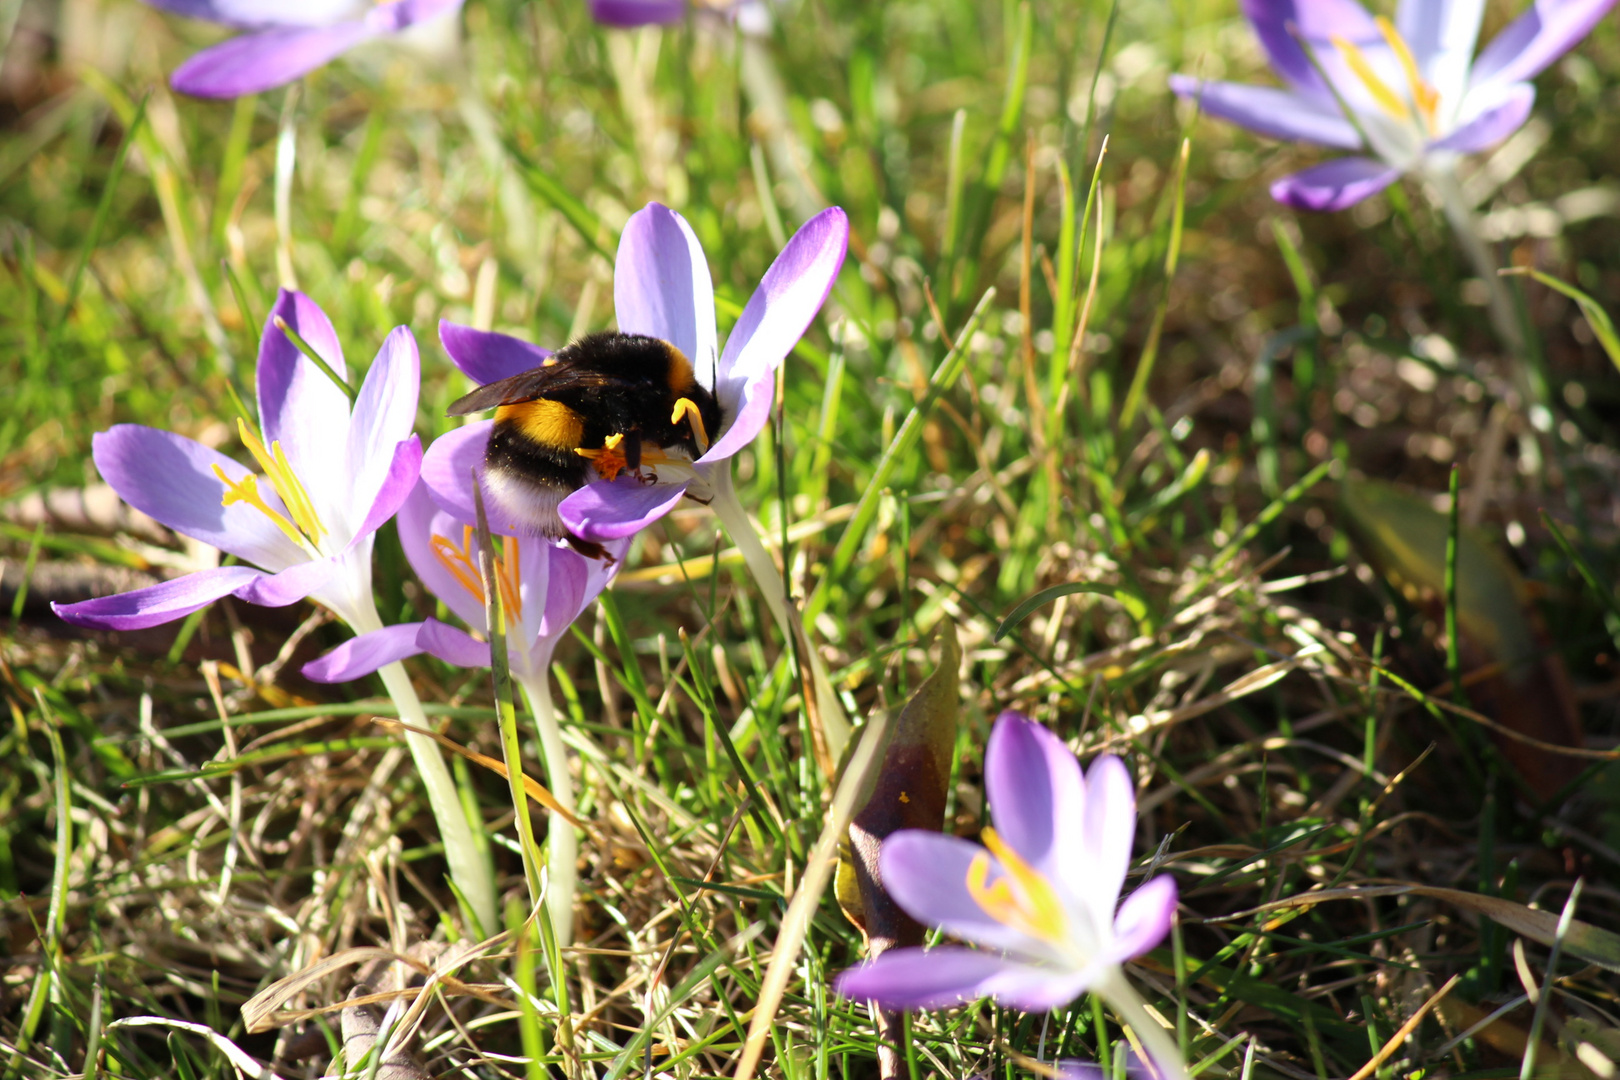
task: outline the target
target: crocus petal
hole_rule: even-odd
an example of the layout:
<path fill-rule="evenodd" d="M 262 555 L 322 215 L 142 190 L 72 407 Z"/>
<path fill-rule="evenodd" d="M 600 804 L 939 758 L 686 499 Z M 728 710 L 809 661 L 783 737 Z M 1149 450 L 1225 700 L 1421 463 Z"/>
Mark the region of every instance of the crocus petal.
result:
<path fill-rule="evenodd" d="M 232 98 L 280 87 L 325 64 L 376 33 L 363 20 L 318 27 L 282 28 L 246 33 L 192 56 L 174 71 L 169 82 L 176 91 L 201 98 Z"/>
<path fill-rule="evenodd" d="M 858 1000 L 875 1000 L 886 1007 L 896 1009 L 944 1007 L 983 996 L 981 986 L 1014 965 L 1012 961 L 993 953 L 946 947 L 932 949 L 906 948 L 890 951 L 868 964 L 842 972 L 835 980 L 835 989 L 840 995 Z"/>
<path fill-rule="evenodd" d="M 1242 0 L 1242 11 L 1255 29 L 1275 70 L 1297 88 L 1318 96 L 1329 105 L 1333 97 L 1320 77 L 1301 43 L 1302 38 L 1318 48 L 1329 45 L 1335 34 L 1359 45 L 1383 42 L 1376 23 L 1363 7 L 1354 0 Z"/>
<path fill-rule="evenodd" d="M 541 554 L 545 564 L 544 587 L 544 604 L 540 617 L 535 623 L 535 636 L 554 637 L 560 635 L 578 616 L 583 609 L 600 591 L 601 585 L 588 597 L 586 591 L 592 576 L 589 565 L 600 561 L 585 557 L 566 545 L 548 544 Z M 618 541 L 617 546 L 628 546 L 626 541 Z"/>
<path fill-rule="evenodd" d="M 690 482 L 646 484 L 632 476 L 622 476 L 611 482 L 599 480 L 573 492 L 559 504 L 558 511 L 564 523 L 573 534 L 583 539 L 598 542 L 627 538 L 664 516 L 679 502 Z"/>
<path fill-rule="evenodd" d="M 235 590 L 234 595 L 250 603 L 268 607 L 279 607 L 291 604 L 315 594 L 341 573 L 340 563 L 334 559 L 318 559 L 299 563 L 277 573 L 261 575 Z M 340 615 L 348 616 L 348 612 L 339 611 Z"/>
<path fill-rule="evenodd" d="M 542 677 L 549 668 L 553 651 L 569 627 L 609 584 L 622 564 L 631 542 L 630 538 L 604 541 L 603 546 L 611 560 L 587 558 L 566 545 L 542 540 L 518 542 L 527 568 L 527 545 L 532 543 L 541 548 L 536 559 L 536 570 L 540 559 L 545 559 L 544 603 L 537 619 L 530 605 L 525 605 L 522 623 L 526 635 L 528 671 Z M 523 576 L 523 588 L 527 597 L 535 572 L 526 570 Z"/>
<path fill-rule="evenodd" d="M 232 482 L 240 482 L 250 471 L 235 461 L 182 435 L 138 425 L 117 425 L 92 437 L 93 458 L 100 474 L 129 505 L 185 535 L 272 571 L 307 559 L 307 554 L 284 534 L 265 514 L 245 503 L 222 506 L 224 487 L 211 469 L 217 464 Z M 261 479 L 255 486 L 267 505 L 285 516 L 285 511 L 275 493 Z"/>
<path fill-rule="evenodd" d="M 320 26 L 363 13 L 365 5 L 361 0 L 145 0 L 149 5 L 179 15 L 243 28 L 281 26 Z"/>
<path fill-rule="evenodd" d="M 1102 755 L 1092 765 L 1086 774 L 1083 818 L 1073 824 L 1079 827 L 1058 842 L 1069 841 L 1069 858 L 1061 860 L 1069 871 L 1069 884 L 1079 895 L 1087 897 L 1092 912 L 1109 913 L 1117 902 L 1129 865 L 1136 824 L 1134 784 L 1124 762 L 1112 755 Z"/>
<path fill-rule="evenodd" d="M 1092 963 L 1079 971 L 1013 963 L 981 985 L 981 993 L 1009 1006 L 1028 1012 L 1043 1012 L 1069 1003 L 1092 986 L 1112 964 Z"/>
<path fill-rule="evenodd" d="M 1162 875 L 1143 884 L 1121 904 L 1114 923 L 1114 936 L 1111 960 L 1118 963 L 1141 956 L 1159 944 L 1169 932 L 1177 903 L 1177 890 L 1173 877 Z"/>
<path fill-rule="evenodd" d="M 597 22 L 614 27 L 629 28 L 652 24 L 669 24 L 681 21 L 684 17 L 687 9 L 686 0 L 590 0 L 589 7 L 592 16 Z"/>
<path fill-rule="evenodd" d="M 341 377 L 347 379 L 347 370 L 334 328 L 320 307 L 300 292 L 281 289 L 261 338 L 257 377 L 261 430 L 266 446 L 279 441 L 292 469 L 308 491 L 313 504 L 323 515 L 344 506 L 349 493 L 343 466 L 346 461 L 350 408 L 347 395 L 298 350 L 274 322 L 278 316 L 308 344 Z"/>
<path fill-rule="evenodd" d="M 797 231 L 771 265 L 732 330 L 720 359 L 716 394 L 723 408 L 732 415 L 725 433 L 699 460 L 714 461 L 736 454 L 757 435 L 769 415 L 771 376 L 803 335 L 829 294 L 846 257 L 849 231 L 847 217 L 842 209 L 834 207 L 821 211 Z"/>
<path fill-rule="evenodd" d="M 459 8 L 464 0 L 393 0 L 378 4 L 366 11 L 365 20 L 372 31 L 381 34 L 396 33 L 416 24 L 446 14 Z"/>
<path fill-rule="evenodd" d="M 419 437 L 414 434 L 398 443 L 388 461 L 388 468 L 367 513 L 350 542 L 351 546 L 378 529 L 396 514 L 408 493 L 413 489 L 419 478 L 423 455 Z"/>
<path fill-rule="evenodd" d="M 971 866 L 977 859 L 987 859 L 994 868 L 987 881 L 1004 875 L 987 850 L 962 838 L 919 830 L 901 830 L 884 839 L 880 852 L 881 887 L 918 922 L 944 929 L 948 934 L 985 947 L 1028 955 L 1039 955 L 1047 950 L 1035 939 L 992 918 L 971 896 L 966 884 Z"/>
<path fill-rule="evenodd" d="M 1404 0 L 1397 6 L 1396 28 L 1409 47 L 1424 78 L 1439 91 L 1442 101 L 1457 100 L 1466 84 L 1485 8 L 1485 0 Z"/>
<path fill-rule="evenodd" d="M 349 485 L 341 510 L 351 523 L 363 513 L 368 521 L 377 514 L 374 506 L 385 487 L 399 484 L 399 454 L 402 443 L 412 439 L 420 384 L 420 363 L 416 341 L 408 328 L 401 326 L 391 332 L 376 356 L 357 395 L 347 433 L 346 463 Z M 392 500 L 395 509 L 414 484 L 416 476 L 412 472 Z M 392 510 L 370 526 L 373 530 L 392 514 Z M 416 461 L 420 461 L 420 444 L 416 448 Z"/>
<path fill-rule="evenodd" d="M 415 641 L 421 649 L 444 661 L 460 667 L 488 667 L 491 659 L 490 645 L 474 638 L 467 632 L 430 618 L 422 624 Z"/>
<path fill-rule="evenodd" d="M 73 625 L 90 628 L 122 631 L 148 628 L 183 617 L 265 575 L 263 571 L 243 566 L 231 566 L 199 571 L 170 581 L 120 594 L 65 605 L 53 603 L 52 608 L 59 617 Z"/>
<path fill-rule="evenodd" d="M 508 335 L 484 331 L 442 320 L 439 324 L 440 340 L 446 352 L 461 371 L 479 385 L 496 382 L 539 366 L 551 355 L 550 351 Z"/>
<path fill-rule="evenodd" d="M 482 475 L 486 449 L 493 426 L 492 419 L 469 424 L 440 436 L 428 447 L 422 463 L 421 478 L 435 503 L 448 514 L 465 523 L 473 523 L 476 518 L 470 477 L 475 473 Z"/>
<path fill-rule="evenodd" d="M 399 509 L 395 527 L 408 560 L 421 582 L 458 617 L 480 630 L 485 629 L 485 612 L 475 569 L 434 553 L 433 540 L 437 535 L 459 549 L 465 540 L 464 525 L 441 511 L 424 483 L 418 482 Z"/>
<path fill-rule="evenodd" d="M 615 261 L 614 281 L 616 318 L 620 332 L 647 335 L 668 341 L 683 351 L 706 386 L 712 386 L 712 367 L 718 354 L 712 283 L 701 245 L 683 217 L 661 204 L 651 203 L 630 217 L 623 231 Z"/>
<path fill-rule="evenodd" d="M 1531 79 L 1572 48 L 1614 7 L 1616 0 L 1536 0 L 1532 7 L 1513 22 L 1485 47 L 1474 63 L 1470 83 L 1471 90 L 1490 83 L 1507 84 Z"/>
<path fill-rule="evenodd" d="M 1292 141 L 1299 140 L 1342 149 L 1356 149 L 1362 145 L 1360 134 L 1336 107 L 1326 106 L 1316 99 L 1293 91 L 1228 82 L 1200 80 L 1183 75 L 1171 75 L 1170 88 L 1180 96 L 1196 101 L 1203 112 L 1273 138 Z"/>
<path fill-rule="evenodd" d="M 996 830 L 1003 841 L 1039 871 L 1049 874 L 1059 871 L 1059 855 L 1067 850 L 1059 831 L 1074 828 L 1081 820 L 1086 793 L 1078 760 L 1057 736 L 1017 712 L 1007 711 L 997 718 L 987 747 L 985 765 L 985 785 Z"/>
<path fill-rule="evenodd" d="M 1496 84 L 1470 94 L 1466 107 L 1475 114 L 1445 137 L 1430 144 L 1430 149 L 1472 153 L 1491 148 L 1521 127 L 1529 117 L 1535 98 L 1534 85 L 1522 82 L 1498 88 Z M 1474 100 L 1487 93 L 1497 101 L 1481 102 Z"/>
<path fill-rule="evenodd" d="M 1361 157 L 1347 157 L 1333 160 L 1278 180 L 1271 186 L 1270 193 L 1275 200 L 1299 209 L 1318 211 L 1334 211 L 1346 208 L 1382 190 L 1399 177 L 1402 171 L 1378 160 Z"/>
<path fill-rule="evenodd" d="M 355 637 L 302 667 L 302 675 L 318 683 L 334 683 L 347 681 L 367 675 L 386 665 L 420 653 L 422 649 L 415 643 L 421 623 L 407 623 L 389 626 Z"/>

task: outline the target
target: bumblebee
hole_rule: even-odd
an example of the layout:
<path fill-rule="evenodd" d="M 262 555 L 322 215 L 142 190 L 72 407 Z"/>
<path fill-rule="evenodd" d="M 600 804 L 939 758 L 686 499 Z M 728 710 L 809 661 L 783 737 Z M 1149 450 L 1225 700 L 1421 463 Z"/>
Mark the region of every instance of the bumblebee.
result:
<path fill-rule="evenodd" d="M 462 416 L 495 408 L 494 427 L 486 451 L 486 481 L 491 496 L 523 525 L 543 535 L 564 540 L 588 557 L 612 559 L 600 545 L 571 535 L 558 514 L 559 502 L 597 477 L 612 481 L 623 471 L 651 481 L 641 468 L 674 460 L 664 451 L 677 450 L 689 461 L 699 457 L 721 430 L 722 414 L 714 395 L 698 381 L 691 361 L 673 344 L 650 336 L 599 331 L 566 346 L 529 371 L 478 388 L 450 405 L 447 416 Z"/>

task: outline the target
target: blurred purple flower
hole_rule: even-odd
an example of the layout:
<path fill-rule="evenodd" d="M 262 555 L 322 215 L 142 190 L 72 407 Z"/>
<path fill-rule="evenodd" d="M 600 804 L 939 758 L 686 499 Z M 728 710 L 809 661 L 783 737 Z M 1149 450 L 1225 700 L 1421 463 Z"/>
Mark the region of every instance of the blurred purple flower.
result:
<path fill-rule="evenodd" d="M 99 472 L 126 502 L 176 531 L 254 564 L 218 567 L 131 592 L 53 608 L 73 625 L 114 630 L 142 629 L 180 618 L 227 594 L 264 606 L 283 606 L 309 596 L 360 629 L 375 621 L 370 562 L 374 532 L 393 515 L 417 480 L 423 455 L 413 430 L 419 387 L 419 357 L 410 330 L 399 326 L 385 340 L 354 403 L 274 325 L 282 317 L 341 377 L 347 371 L 334 328 L 318 306 L 302 294 L 282 289 L 261 338 L 257 380 L 262 438 L 239 418 L 238 428 L 264 476 L 189 438 L 141 425 L 118 425 L 93 437 L 93 456 Z"/>
<path fill-rule="evenodd" d="M 496 571 L 507 627 L 507 644 L 514 679 L 543 686 L 555 646 L 569 627 L 610 582 L 619 564 L 585 558 L 566 546 L 535 536 L 502 536 Z M 473 526 L 439 509 L 422 484 L 416 485 L 400 509 L 395 523 L 407 558 L 423 584 L 468 626 L 488 634 Z M 465 632 L 430 617 L 424 621 L 394 625 L 360 635 L 304 666 L 303 673 L 316 682 L 340 682 L 360 677 L 396 660 L 426 652 L 457 666 L 478 667 L 490 664 L 490 646 Z M 609 549 L 617 559 L 629 544 L 619 541 Z"/>
<path fill-rule="evenodd" d="M 613 481 L 598 480 L 570 494 L 559 506 L 560 517 L 575 535 L 595 543 L 628 538 L 669 512 L 688 493 L 703 501 L 734 500 L 729 460 L 755 438 L 768 419 L 776 370 L 821 308 L 844 261 L 848 238 L 848 219 L 839 207 L 823 210 L 798 230 L 765 274 L 721 350 L 718 344 L 712 283 L 702 248 L 684 217 L 655 202 L 632 216 L 621 235 L 615 266 L 615 305 L 619 331 L 656 337 L 674 344 L 690 359 L 701 383 L 715 393 L 724 419 L 720 431 L 706 434 L 714 441 L 695 462 L 676 460 L 658 463 L 653 483 L 626 473 Z M 492 420 L 466 425 L 434 441 L 425 458 L 422 477 L 441 508 L 466 521 L 472 516 L 468 469 L 481 469 Z M 537 366 L 550 353 L 518 339 L 441 322 L 441 340 L 456 366 L 480 384 L 495 381 Z M 522 515 L 503 512 L 498 492 L 484 485 L 493 528 L 497 518 L 519 520 Z"/>
<path fill-rule="evenodd" d="M 632 28 L 651 24 L 668 25 L 683 21 L 689 12 L 710 16 L 736 26 L 745 33 L 759 35 L 767 33 L 770 26 L 769 5 L 763 0 L 589 0 L 589 7 L 594 20 L 605 25 L 620 28 Z"/>
<path fill-rule="evenodd" d="M 363 42 L 395 34 L 458 9 L 464 0 L 391 0 L 373 5 L 360 0 L 295 0 L 285 3 L 274 0 L 145 0 L 152 6 L 188 17 L 217 22 L 242 29 L 246 32 L 192 56 L 173 73 L 170 85 L 179 92 L 206 98 L 232 98 L 281 86 L 303 76 Z"/>
<path fill-rule="evenodd" d="M 835 983 L 839 994 L 897 1009 L 939 1007 L 987 996 L 1028 1012 L 1059 1007 L 1090 989 L 1114 1001 L 1133 995 L 1119 966 L 1154 947 L 1168 931 L 1176 903 L 1175 881 L 1167 876 L 1152 879 L 1119 904 L 1136 826 L 1134 786 L 1125 765 L 1115 756 L 1099 756 L 1087 774 L 1060 739 L 1016 711 L 999 716 L 987 747 L 985 781 L 995 827 L 983 831 L 987 849 L 965 839 L 921 830 L 902 830 L 885 841 L 880 858 L 884 888 L 912 917 L 984 948 L 904 948 L 843 973 Z"/>
<path fill-rule="evenodd" d="M 1172 76 L 1170 86 L 1179 96 L 1196 99 L 1205 112 L 1272 137 L 1371 153 L 1335 159 L 1276 181 L 1270 190 L 1276 200 L 1300 209 L 1327 211 L 1345 208 L 1380 191 L 1404 173 L 1423 166 L 1451 169 L 1458 155 L 1485 150 L 1508 136 L 1527 120 L 1536 92 L 1528 81 L 1579 42 L 1614 5 L 1617 0 L 1538 0 L 1474 57 L 1485 0 L 1399 0 L 1395 21 L 1370 15 L 1357 0 L 1242 0 L 1242 6 L 1286 89 Z"/>

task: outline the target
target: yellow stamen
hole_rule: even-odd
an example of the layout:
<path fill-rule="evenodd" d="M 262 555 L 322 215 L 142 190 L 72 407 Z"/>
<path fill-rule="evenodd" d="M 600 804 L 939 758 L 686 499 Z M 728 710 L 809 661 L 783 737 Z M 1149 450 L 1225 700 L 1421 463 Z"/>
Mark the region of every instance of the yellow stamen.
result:
<path fill-rule="evenodd" d="M 496 558 L 495 574 L 499 591 L 509 620 L 522 619 L 522 599 L 520 586 L 519 549 L 516 538 L 510 536 L 502 537 L 504 558 Z"/>
<path fill-rule="evenodd" d="M 305 540 L 293 523 L 266 503 L 257 488 L 255 475 L 249 472 L 238 482 L 231 481 L 219 464 L 215 463 L 211 468 L 226 489 L 221 504 L 226 507 L 239 502 L 251 506 L 264 514 L 296 545 L 304 546 Z"/>
<path fill-rule="evenodd" d="M 470 527 L 465 529 L 463 545 L 459 547 L 446 537 L 434 533 L 430 540 L 430 547 L 435 557 L 463 588 L 480 602 L 484 603 L 484 595 L 477 570 L 468 553 L 468 541 L 471 531 Z"/>
<path fill-rule="evenodd" d="M 1339 35 L 1333 35 L 1331 40 L 1347 64 L 1372 95 L 1377 104 L 1395 119 L 1401 121 L 1409 121 L 1412 115 L 1406 104 L 1381 78 L 1358 46 Z"/>
<path fill-rule="evenodd" d="M 474 528 L 465 525 L 460 546 L 447 538 L 435 533 L 430 540 L 430 549 L 435 557 L 462 587 L 482 604 L 486 600 L 476 559 L 473 552 Z M 495 582 L 508 619 L 522 618 L 522 605 L 519 550 L 516 538 L 502 537 L 504 558 L 495 558 Z"/>
<path fill-rule="evenodd" d="M 982 854 L 975 857 L 967 871 L 966 886 L 971 896 L 990 917 L 1003 924 L 1055 945 L 1062 945 L 1068 937 L 1068 917 L 1061 900 L 1050 882 L 1001 841 L 992 828 L 986 828 L 982 834 L 984 841 L 1007 874 L 991 885 L 987 884 L 991 858 Z"/>
<path fill-rule="evenodd" d="M 1400 62 L 1407 78 L 1413 102 L 1431 134 L 1436 133 L 1436 114 L 1439 97 L 1438 91 L 1423 78 L 1411 50 L 1391 21 L 1386 16 L 1377 16 L 1376 22 L 1380 31 Z"/>
<path fill-rule="evenodd" d="M 259 435 L 240 416 L 237 421 L 240 439 L 257 462 L 300 530 L 314 544 L 327 531 L 315 511 L 306 490 L 293 471 L 278 440 L 267 451 Z"/>
<path fill-rule="evenodd" d="M 598 473 L 604 480 L 611 481 L 616 479 L 617 475 L 628 468 L 628 463 L 624 454 L 619 448 L 623 441 L 625 435 L 617 433 L 606 438 L 603 447 L 599 449 L 576 448 L 575 453 L 590 460 Z"/>
<path fill-rule="evenodd" d="M 698 407 L 689 398 L 683 397 L 676 402 L 671 421 L 678 424 L 684 416 L 689 418 L 690 425 L 700 450 L 700 454 L 706 452 L 710 444 L 705 425 Z"/>

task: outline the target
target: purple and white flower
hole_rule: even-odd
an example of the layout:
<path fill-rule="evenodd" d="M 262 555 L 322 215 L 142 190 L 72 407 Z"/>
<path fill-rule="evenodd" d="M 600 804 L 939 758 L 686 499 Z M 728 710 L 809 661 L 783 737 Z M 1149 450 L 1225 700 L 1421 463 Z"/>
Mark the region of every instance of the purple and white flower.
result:
<path fill-rule="evenodd" d="M 423 453 L 413 429 L 419 392 L 419 358 L 415 338 L 403 325 L 390 332 L 354 400 L 294 345 L 277 320 L 295 332 L 341 380 L 348 381 L 346 362 L 332 324 L 314 302 L 299 292 L 281 290 L 262 335 L 257 370 L 259 432 L 239 417 L 238 430 L 263 475 L 193 440 L 146 426 L 120 425 L 94 436 L 92 453 L 99 472 L 126 502 L 169 527 L 251 564 L 208 569 L 143 589 L 69 605 L 53 605 L 57 615 L 74 625 L 111 630 L 141 629 L 180 618 L 227 594 L 264 606 L 285 606 L 307 597 L 328 607 L 360 634 L 381 627 L 372 590 L 371 557 L 375 533 L 399 508 L 418 481 Z M 474 838 L 439 749 L 430 737 L 410 730 L 405 734 L 442 836 L 451 875 L 482 927 L 493 927 L 498 913 L 491 869 Z M 398 664 L 383 665 L 381 675 L 403 718 L 419 728 L 427 722 L 409 679 Z"/>
<path fill-rule="evenodd" d="M 287 4 L 273 0 L 146 0 L 150 5 L 181 15 L 241 28 L 244 33 L 190 57 L 171 75 L 171 87 L 180 92 L 204 98 L 232 98 L 271 89 L 293 81 L 364 42 L 389 37 L 456 12 L 464 0 L 391 0 L 373 5 L 362 0 L 296 0 Z"/>
<path fill-rule="evenodd" d="M 1088 990 L 1103 995 L 1140 1032 L 1154 1060 L 1169 1070 L 1180 1058 L 1160 1027 L 1150 1019 L 1122 973 L 1123 963 L 1152 949 L 1168 933 L 1176 905 L 1176 886 L 1168 875 L 1151 879 L 1120 903 L 1136 827 L 1134 782 L 1119 758 L 1103 755 L 1085 772 L 1061 739 L 1017 712 L 998 717 L 986 753 L 985 781 L 994 827 L 984 829 L 985 847 L 962 838 L 921 830 L 901 830 L 885 840 L 879 857 L 883 889 L 918 921 L 981 947 L 899 948 L 838 976 L 837 993 L 897 1009 L 942 1007 L 984 997 L 1031 1012 L 1063 1006 Z"/>
<path fill-rule="evenodd" d="M 572 815 L 576 804 L 561 731 L 550 701 L 547 675 L 555 647 L 570 626 L 611 581 L 630 542 L 625 539 L 604 544 L 614 561 L 588 559 L 565 545 L 535 535 L 502 536 L 495 572 L 506 628 L 506 643 L 511 671 L 535 715 L 550 789 L 561 808 Z M 400 509 L 395 522 L 406 556 L 423 584 L 467 625 L 487 635 L 485 600 L 472 523 L 439 509 L 423 484 L 417 484 Z M 427 620 L 380 628 L 352 639 L 302 668 L 305 675 L 318 682 L 347 681 L 424 652 L 461 667 L 482 667 L 491 664 L 491 645 L 430 616 Z M 549 819 L 547 907 L 558 941 L 571 943 L 578 843 L 573 824 L 555 813 Z"/>
<path fill-rule="evenodd" d="M 227 594 L 264 606 L 285 606 L 308 596 L 360 629 L 376 620 L 371 588 L 371 555 L 374 532 L 394 514 L 417 481 L 423 453 L 413 428 L 419 388 L 419 356 L 413 335 L 402 325 L 389 335 L 368 371 L 352 408 L 347 395 L 298 350 L 274 322 L 280 316 L 343 378 L 346 363 L 333 327 L 319 307 L 302 293 L 282 290 L 262 336 L 257 370 L 260 434 L 239 418 L 240 435 L 256 459 L 260 474 L 186 436 L 139 425 L 118 425 L 93 437 L 93 456 L 99 472 L 127 503 L 178 532 L 237 557 L 244 564 L 205 570 L 143 589 L 53 608 L 73 625 L 114 630 L 141 629 L 180 618 Z"/>
<path fill-rule="evenodd" d="M 513 677 L 523 682 L 544 681 L 554 649 L 573 622 L 590 605 L 613 578 L 619 563 L 588 559 L 568 547 L 538 536 L 502 536 L 495 569 L 506 622 L 506 639 Z M 395 524 L 407 558 L 423 585 L 460 619 L 482 635 L 488 632 L 473 526 L 441 510 L 419 483 L 399 509 Z M 490 663 L 490 644 L 430 616 L 426 620 L 389 626 L 353 638 L 303 668 L 304 675 L 320 683 L 345 681 L 366 675 L 391 662 L 426 652 L 459 667 L 487 667 Z M 617 560 L 629 543 L 620 540 L 609 549 Z"/>
<path fill-rule="evenodd" d="M 823 210 L 798 230 L 771 265 L 721 349 L 716 326 L 712 281 L 702 248 L 688 223 L 676 212 L 654 202 L 632 216 L 622 234 L 615 265 L 615 306 L 619 331 L 656 337 L 676 345 L 690 360 L 701 382 L 716 395 L 724 419 L 720 431 L 704 433 L 710 445 L 696 461 L 668 460 L 658 464 L 652 482 L 627 474 L 612 481 L 598 480 L 570 494 L 558 507 L 562 520 L 575 535 L 597 543 L 628 538 L 666 514 L 689 493 L 702 501 L 732 500 L 730 460 L 756 437 L 768 418 L 777 368 L 807 329 L 832 288 L 847 250 L 848 222 L 842 209 Z M 465 521 L 471 518 L 471 493 L 465 480 L 471 467 L 482 473 L 482 459 L 493 421 L 469 424 L 434 441 L 424 464 L 423 477 L 441 507 Z M 550 353 L 515 338 L 442 322 L 441 339 L 453 361 L 474 380 L 485 384 L 537 366 Z M 498 490 L 483 484 L 492 523 L 522 520 L 520 511 L 503 511 Z"/>
<path fill-rule="evenodd" d="M 1276 181 L 1270 191 L 1277 200 L 1302 210 L 1340 210 L 1375 194 L 1407 172 L 1422 168 L 1451 169 L 1459 155 L 1486 150 L 1517 130 L 1528 118 L 1536 92 L 1529 81 L 1580 41 L 1613 6 L 1617 0 L 1537 0 L 1475 57 L 1474 52 L 1486 5 L 1484 0 L 1400 0 L 1394 21 L 1369 14 L 1357 0 L 1242 0 L 1242 7 L 1285 86 L 1280 88 L 1171 76 L 1171 88 L 1180 96 L 1197 100 L 1205 112 L 1275 138 L 1301 141 L 1363 153 L 1335 159 Z"/>
<path fill-rule="evenodd" d="M 604 25 L 619 28 L 633 28 L 648 25 L 667 25 L 682 22 L 689 13 L 700 16 L 707 16 L 729 25 L 734 25 L 744 33 L 758 36 L 770 32 L 769 4 L 764 0 L 589 0 L 589 8 L 594 19 Z"/>

